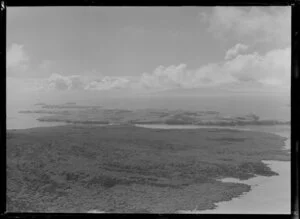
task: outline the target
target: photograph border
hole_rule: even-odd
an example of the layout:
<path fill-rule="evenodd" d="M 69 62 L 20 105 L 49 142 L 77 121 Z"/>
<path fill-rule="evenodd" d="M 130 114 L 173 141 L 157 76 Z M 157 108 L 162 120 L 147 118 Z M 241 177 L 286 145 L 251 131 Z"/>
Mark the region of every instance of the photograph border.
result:
<path fill-rule="evenodd" d="M 229 218 L 253 218 L 259 216 L 255 214 L 251 215 L 241 214 L 214 214 L 200 215 L 186 214 L 182 215 L 176 214 L 99 214 L 80 213 L 78 214 L 70 213 L 10 213 L 6 212 L 6 23 L 7 7 L 32 7 L 41 6 L 45 7 L 58 6 L 91 6 L 95 7 L 100 6 L 291 6 L 292 17 L 291 36 L 291 118 L 291 215 L 259 215 L 265 218 L 299 218 L 299 158 L 300 136 L 298 131 L 300 124 L 299 118 L 300 108 L 300 93 L 299 89 L 300 85 L 300 32 L 300 1 L 274 0 L 253 0 L 249 1 L 227 0 L 228 1 L 214 0 L 210 1 L 206 0 L 197 2 L 192 0 L 178 2 L 172 1 L 145 1 L 143 2 L 134 0 L 120 1 L 80 0 L 68 1 L 48 0 L 44 1 L 26 0 L 27 1 L 11 0 L 5 1 L 1 0 L 0 23 L 1 33 L 0 60 L 1 76 L 1 83 L 0 87 L 2 97 L 0 127 L 1 151 L 0 150 L 1 159 L 1 202 L 0 215 L 6 218 L 47 218 L 68 217 L 72 218 L 83 217 L 111 217 L 119 217 L 123 218 L 142 217 L 166 218 L 175 217 L 197 217 Z"/>

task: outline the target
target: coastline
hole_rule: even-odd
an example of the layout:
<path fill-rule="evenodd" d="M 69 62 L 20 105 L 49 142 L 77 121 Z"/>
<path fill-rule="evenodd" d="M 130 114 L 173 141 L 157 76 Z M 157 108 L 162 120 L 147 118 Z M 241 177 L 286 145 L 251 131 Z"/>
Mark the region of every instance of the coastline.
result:
<path fill-rule="evenodd" d="M 195 210 L 189 211 L 182 210 L 177 213 L 190 214 L 209 214 L 213 213 L 232 214 L 290 214 L 291 210 L 291 205 L 290 201 L 291 191 L 290 183 L 291 179 L 290 165 L 291 165 L 290 161 L 264 160 L 262 162 L 269 166 L 274 171 L 280 175 L 270 177 L 262 176 L 258 176 L 245 180 L 240 180 L 236 178 L 226 178 L 219 180 L 223 182 L 243 183 L 251 186 L 251 190 L 238 197 L 234 198 L 229 201 L 223 201 L 216 203 L 217 207 L 202 211 Z M 281 134 L 277 132 L 269 132 L 288 138 L 283 146 L 282 150 L 290 150 L 290 138 L 287 133 Z"/>
<path fill-rule="evenodd" d="M 290 162 L 282 161 L 277 161 L 274 160 L 270 161 L 262 161 L 266 164 L 271 167 L 271 169 L 278 173 L 280 175 L 271 177 L 263 176 L 257 176 L 247 180 L 241 180 L 234 178 L 224 178 L 219 181 L 226 183 L 239 183 L 246 184 L 251 186 L 251 190 L 248 192 L 244 192 L 241 196 L 235 197 L 228 201 L 223 201 L 215 203 L 217 207 L 213 209 L 203 210 L 180 210 L 175 213 L 182 214 L 249 214 L 290 214 L 290 198 L 285 195 L 286 190 L 290 190 L 290 173 L 289 175 Z M 95 209 L 87 211 L 87 213 L 110 213 L 103 211 Z M 283 184 L 281 178 L 284 178 L 286 182 Z M 274 200 L 278 200 L 275 204 Z M 274 193 L 274 190 L 278 192 Z"/>
<path fill-rule="evenodd" d="M 179 211 L 176 213 L 191 214 L 260 214 L 290 214 L 290 197 L 285 193 L 289 190 L 290 192 L 290 176 L 289 172 L 290 166 L 290 162 L 282 161 L 264 161 L 264 163 L 271 167 L 271 169 L 278 173 L 280 175 L 271 177 L 261 176 L 257 176 L 252 178 L 248 180 L 241 180 L 234 178 L 224 178 L 219 181 L 226 182 L 243 183 L 251 186 L 251 190 L 248 192 L 246 192 L 240 196 L 234 198 L 229 201 L 223 201 L 216 203 L 217 207 L 213 209 L 204 210 L 204 211 L 199 210 L 185 211 L 186 210 Z"/>

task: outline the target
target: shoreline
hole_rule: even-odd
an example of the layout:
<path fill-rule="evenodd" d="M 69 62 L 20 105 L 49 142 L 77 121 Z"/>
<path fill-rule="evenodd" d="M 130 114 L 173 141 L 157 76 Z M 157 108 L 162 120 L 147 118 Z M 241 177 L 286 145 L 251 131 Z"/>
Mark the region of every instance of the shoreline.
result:
<path fill-rule="evenodd" d="M 85 126 L 89 127 L 96 126 L 120 126 L 118 125 L 125 126 L 131 126 L 152 129 L 229 129 L 245 131 L 258 131 L 270 133 L 275 134 L 277 134 L 283 137 L 287 137 L 282 135 L 275 131 L 273 132 L 274 131 L 257 130 L 257 128 L 262 128 L 285 127 L 289 127 L 291 126 L 286 124 L 264 125 L 241 125 L 243 126 L 235 125 L 201 125 L 185 124 L 181 125 L 159 124 L 161 123 L 153 124 L 142 124 L 110 123 L 106 124 L 100 123 L 86 123 L 76 122 L 54 121 L 45 121 L 43 120 L 41 121 L 35 118 L 29 118 L 35 120 L 35 125 L 28 126 L 23 128 L 6 128 L 6 130 L 30 129 L 35 128 L 43 127 L 64 126 L 70 126 L 68 125 L 75 126 Z M 44 125 L 47 124 L 49 125 Z"/>
<path fill-rule="evenodd" d="M 252 214 L 290 214 L 290 197 L 281 198 L 287 189 L 286 186 L 288 186 L 290 181 L 289 177 L 287 173 L 289 169 L 290 162 L 284 161 L 269 160 L 262 162 L 271 167 L 271 169 L 278 173 L 280 175 L 271 177 L 265 176 L 256 176 L 251 178 L 247 180 L 240 180 L 236 178 L 226 178 L 217 180 L 226 183 L 239 183 L 249 185 L 251 186 L 251 190 L 249 192 L 245 192 L 238 196 L 233 198 L 228 201 L 224 201 L 216 202 L 217 207 L 213 209 L 201 210 L 180 210 L 174 213 L 183 214 Z M 286 190 L 277 190 L 279 186 L 282 189 L 282 182 L 279 178 L 284 177 L 287 182 L 285 186 Z M 87 211 L 87 213 L 110 213 L 103 211 L 97 209 L 92 209 Z M 274 204 L 274 190 L 278 191 L 279 191 L 276 195 L 277 200 L 280 199 L 282 200 Z M 290 186 L 288 189 L 290 190 Z"/>
<path fill-rule="evenodd" d="M 245 214 L 286 214 L 290 214 L 290 198 L 286 193 L 288 189 L 290 192 L 290 174 L 288 173 L 290 169 L 290 162 L 286 161 L 281 161 L 269 160 L 267 161 L 262 161 L 266 164 L 271 167 L 271 169 L 278 173 L 280 175 L 271 177 L 261 176 L 257 176 L 245 181 L 234 178 L 225 178 L 220 181 L 224 182 L 228 182 L 243 183 L 251 186 L 251 190 L 245 193 L 238 197 L 234 198 L 229 201 L 224 201 L 216 203 L 217 207 L 216 208 L 202 211 L 183 211 L 180 213 L 208 214 L 212 213 Z"/>
<path fill-rule="evenodd" d="M 188 214 L 209 214 L 213 213 L 230 214 L 275 214 L 290 214 L 291 210 L 291 205 L 290 201 L 291 191 L 290 183 L 291 179 L 290 169 L 291 161 L 266 160 L 261 161 L 269 166 L 273 171 L 280 175 L 270 177 L 266 176 L 256 176 L 251 178 L 247 180 L 241 180 L 237 178 L 224 178 L 219 180 L 223 182 L 243 183 L 251 186 L 251 190 L 243 194 L 228 201 L 223 201 L 215 203 L 218 206 L 213 209 L 203 210 L 200 211 L 196 210 L 181 210 L 177 213 Z M 290 138 L 284 141 L 286 142 L 282 149 L 283 150 L 290 150 Z M 283 137 L 288 137 L 285 135 L 281 135 L 277 132 L 268 132 L 279 135 Z M 286 196 L 285 192 L 289 192 L 289 197 Z M 266 190 L 268 194 L 263 194 Z M 273 197 L 275 193 L 277 196 Z M 276 203 L 273 202 L 277 199 Z M 284 188 L 284 191 L 281 189 Z"/>

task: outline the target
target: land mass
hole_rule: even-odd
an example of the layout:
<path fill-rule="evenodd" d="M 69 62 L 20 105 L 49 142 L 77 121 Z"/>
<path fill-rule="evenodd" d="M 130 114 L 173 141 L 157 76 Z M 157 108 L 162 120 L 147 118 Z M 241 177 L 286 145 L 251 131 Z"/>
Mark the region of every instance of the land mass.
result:
<path fill-rule="evenodd" d="M 274 134 L 250 131 L 243 131 L 224 129 L 169 130 L 149 129 L 127 125 L 89 127 L 78 125 L 68 125 L 64 126 L 18 130 L 7 130 L 7 209 L 10 212 L 85 212 L 95 209 L 107 212 L 130 213 L 136 212 L 143 213 L 173 213 L 179 210 L 202 210 L 214 208 L 216 202 L 228 200 L 250 190 L 250 186 L 240 183 L 230 183 L 222 182 L 218 179 L 230 177 L 242 179 L 248 179 L 256 175 L 271 176 L 276 174 L 261 160 L 290 160 L 290 155 L 281 149 L 284 144 L 284 138 Z"/>
<path fill-rule="evenodd" d="M 48 110 L 20 110 L 19 113 L 26 114 L 53 114 L 68 115 L 72 113 L 66 110 L 62 111 L 63 110 L 58 111 Z"/>
<path fill-rule="evenodd" d="M 68 102 L 64 104 L 58 104 L 50 105 L 48 104 L 42 105 L 42 108 L 51 109 L 87 109 L 102 108 L 102 106 L 98 106 L 82 105 L 75 105 L 77 104 L 72 102 Z"/>
<path fill-rule="evenodd" d="M 118 109 L 112 109 L 86 108 L 83 110 L 76 110 L 60 113 L 58 111 L 48 112 L 43 111 L 41 112 L 35 111 L 35 113 L 47 113 L 53 115 L 45 115 L 38 118 L 37 120 L 44 122 L 63 122 L 77 124 L 150 124 L 157 124 L 180 125 L 194 125 L 217 126 L 230 126 L 263 125 L 283 125 L 290 124 L 290 121 L 267 120 L 261 120 L 257 115 L 253 114 L 234 116 L 230 116 L 222 115 L 218 112 L 214 111 L 194 111 L 178 110 L 156 109 L 142 109 L 138 110 Z"/>

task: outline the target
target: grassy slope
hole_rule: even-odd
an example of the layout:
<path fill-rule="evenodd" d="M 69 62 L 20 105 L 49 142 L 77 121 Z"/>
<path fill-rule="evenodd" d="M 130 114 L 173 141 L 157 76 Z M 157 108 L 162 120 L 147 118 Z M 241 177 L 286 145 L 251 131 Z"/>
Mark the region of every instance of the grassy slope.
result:
<path fill-rule="evenodd" d="M 237 177 L 241 179 L 246 179 L 258 174 L 270 176 L 276 174 L 260 161 L 264 159 L 289 160 L 289 155 L 280 150 L 284 139 L 279 136 L 265 133 L 230 130 L 205 129 L 195 130 L 157 130 L 126 126 L 91 127 L 73 126 L 53 127 L 8 131 L 7 138 L 8 211 L 80 212 L 95 209 L 112 212 L 174 212 L 178 210 L 185 210 L 213 208 L 216 201 L 228 200 L 250 189 L 246 184 L 224 183 L 215 180 L 224 177 Z"/>

